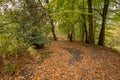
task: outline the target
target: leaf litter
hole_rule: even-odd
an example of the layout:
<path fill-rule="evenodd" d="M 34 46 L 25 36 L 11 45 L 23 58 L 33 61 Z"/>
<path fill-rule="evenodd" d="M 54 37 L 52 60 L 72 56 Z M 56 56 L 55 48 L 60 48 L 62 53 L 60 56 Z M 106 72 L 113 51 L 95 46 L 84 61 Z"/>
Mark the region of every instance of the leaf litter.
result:
<path fill-rule="evenodd" d="M 11 76 L 12 75 L 4 74 L 0 73 L 0 79 L 3 80 L 120 80 L 120 54 L 118 54 L 109 49 L 102 48 L 98 46 L 94 46 L 88 45 L 80 42 L 76 42 L 58 41 L 53 41 L 50 46 L 46 46 L 46 48 L 38 50 L 38 53 L 34 56 L 22 55 L 20 58 L 13 62 L 15 64 L 17 64 L 21 66 L 21 68 L 17 70 L 15 74 Z M 24 55 L 27 52 L 23 52 Z M 42 55 L 45 54 L 44 56 Z M 47 54 L 48 52 L 48 56 Z"/>

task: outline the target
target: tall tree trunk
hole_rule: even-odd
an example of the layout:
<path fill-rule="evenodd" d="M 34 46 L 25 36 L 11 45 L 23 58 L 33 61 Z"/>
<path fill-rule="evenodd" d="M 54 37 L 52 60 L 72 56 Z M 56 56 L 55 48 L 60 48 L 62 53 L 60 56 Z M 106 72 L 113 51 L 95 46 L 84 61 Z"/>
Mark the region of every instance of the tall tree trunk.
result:
<path fill-rule="evenodd" d="M 84 42 L 85 36 L 85 34 L 84 25 L 82 21 L 82 26 L 80 30 L 81 34 L 82 34 L 81 37 L 81 41 Z"/>
<path fill-rule="evenodd" d="M 89 40 L 89 44 L 94 44 L 95 42 L 94 35 L 94 31 L 93 20 L 93 16 L 92 12 L 93 14 L 92 4 L 92 0 L 87 0 L 88 6 L 88 13 L 89 13 L 88 17 L 89 27 L 89 38 L 88 36 Z"/>
<path fill-rule="evenodd" d="M 54 40 L 56 41 L 57 39 L 55 32 L 55 27 L 54 22 L 49 13 L 49 11 L 47 11 L 49 18 L 50 23 L 52 27 L 53 28 L 51 28 Z M 49 3 L 49 0 L 45 0 L 46 3 Z"/>
<path fill-rule="evenodd" d="M 102 20 L 101 29 L 99 37 L 98 45 L 104 46 L 105 42 L 105 29 L 106 19 L 108 11 L 109 3 L 110 5 L 110 0 L 104 0 L 104 6 L 102 14 Z"/>
<path fill-rule="evenodd" d="M 70 29 L 69 39 L 71 43 L 73 40 L 74 28 L 74 23 L 72 21 L 70 24 L 71 30 Z M 71 6 L 71 10 L 73 11 L 71 15 L 74 16 L 74 8 L 75 0 L 73 0 Z"/>
<path fill-rule="evenodd" d="M 77 39 L 76 38 L 75 30 L 74 29 L 73 36 L 73 40 Z"/>
<path fill-rule="evenodd" d="M 70 42 L 74 41 L 73 40 L 73 33 L 71 33 L 70 36 Z"/>
<path fill-rule="evenodd" d="M 67 38 L 68 39 L 70 39 L 70 33 L 68 31 Z"/>
<path fill-rule="evenodd" d="M 46 3 L 49 3 L 49 0 L 45 0 Z"/>
<path fill-rule="evenodd" d="M 44 15 L 45 13 L 45 11 L 42 5 L 43 4 L 37 4 L 35 0 L 25 0 L 27 5 L 28 10 L 30 14 L 30 17 L 31 23 L 33 26 L 36 25 L 40 27 L 44 25 L 45 23 L 43 22 L 47 21 L 45 19 L 46 16 Z M 40 2 L 41 2 L 41 1 L 40 0 Z M 38 8 L 39 8 L 39 9 L 38 10 Z"/>
<path fill-rule="evenodd" d="M 86 23 L 87 22 L 84 22 L 85 34 L 85 43 L 89 43 L 88 34 Z"/>
<path fill-rule="evenodd" d="M 36 0 L 26 0 L 27 6 L 28 4 L 28 9 L 30 13 L 31 17 L 36 18 L 37 18 L 38 13 L 36 12 L 38 12 L 37 8 L 38 6 L 35 1 Z"/>
<path fill-rule="evenodd" d="M 52 19 L 50 17 L 50 21 L 52 28 L 52 32 L 54 40 L 56 41 L 57 39 L 55 32 L 55 26 Z"/>
<path fill-rule="evenodd" d="M 85 14 L 82 14 L 82 20 L 83 18 L 82 27 L 82 39 L 83 43 L 85 38 L 85 43 L 89 43 L 88 37 L 88 33 L 86 23 Z"/>
<path fill-rule="evenodd" d="M 84 43 L 84 37 L 85 39 L 85 43 L 86 43 L 90 42 L 88 40 L 88 33 L 86 23 L 86 19 L 85 14 L 82 14 L 82 20 L 83 18 L 82 27 L 82 33 L 83 31 L 82 35 L 83 41 Z M 85 12 L 85 4 L 84 6 L 85 1 L 83 0 L 83 12 Z"/>
<path fill-rule="evenodd" d="M 72 42 L 73 40 L 74 29 L 74 25 L 71 25 L 71 28 L 69 36 L 69 41 Z"/>

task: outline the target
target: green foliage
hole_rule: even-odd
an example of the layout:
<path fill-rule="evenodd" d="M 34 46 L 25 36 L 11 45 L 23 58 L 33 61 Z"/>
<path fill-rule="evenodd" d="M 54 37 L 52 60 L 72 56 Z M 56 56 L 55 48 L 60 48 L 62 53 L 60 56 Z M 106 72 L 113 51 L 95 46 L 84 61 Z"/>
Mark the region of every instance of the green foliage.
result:
<path fill-rule="evenodd" d="M 115 27 L 115 30 L 112 31 L 113 35 L 112 33 L 113 36 L 109 38 L 111 39 L 107 42 L 107 46 L 109 46 L 116 49 L 116 50 L 120 51 L 120 39 L 119 35 L 120 37 L 119 31 L 120 33 L 120 29 L 117 25 L 113 27 Z"/>
<path fill-rule="evenodd" d="M 15 54 L 21 51 L 24 46 L 23 42 L 19 40 L 18 40 L 15 38 L 11 37 L 11 35 L 9 34 L 0 34 L 0 57 L 5 57 L 11 55 L 15 53 Z"/>
<path fill-rule="evenodd" d="M 50 40 L 46 39 L 41 32 L 39 28 L 40 27 L 32 27 L 28 26 L 24 28 L 19 28 L 18 30 L 21 38 L 23 38 L 24 42 L 30 45 L 35 45 L 33 46 L 41 48 L 45 45 L 43 44 L 49 44 L 50 42 Z"/>
<path fill-rule="evenodd" d="M 50 42 L 50 41 L 44 37 L 41 33 L 39 33 L 35 32 L 37 33 L 32 33 L 32 37 L 30 36 L 31 37 L 29 41 L 30 41 L 30 44 L 37 46 L 35 47 L 40 47 L 41 48 L 45 46 L 43 45 Z"/>
<path fill-rule="evenodd" d="M 33 45 L 37 47 L 41 47 L 40 48 L 44 46 L 44 44 L 49 43 L 51 42 L 43 36 L 44 32 L 40 31 L 40 26 L 44 26 L 42 25 L 37 25 L 38 22 L 39 24 L 39 20 L 37 23 L 36 20 L 33 20 L 28 13 L 29 13 L 25 6 L 23 4 L 25 3 L 23 2 L 19 4 L 21 7 L 22 8 L 18 8 L 18 7 L 14 9 L 6 9 L 5 4 L 2 4 L 2 6 L 4 10 L 4 14 L 2 15 L 0 15 L 0 56 L 4 57 L 7 56 L 18 53 L 23 50 L 27 48 L 29 49 L 31 45 L 32 46 Z M 36 30 L 36 25 L 38 26 Z M 36 24 L 33 24 L 35 23 L 36 21 Z M 6 1 L 5 3 L 7 3 Z"/>
<path fill-rule="evenodd" d="M 5 73 L 7 73 L 11 75 L 14 74 L 14 73 L 18 67 L 18 66 L 8 63 L 5 67 L 3 71 Z"/>
<path fill-rule="evenodd" d="M 2 56 L 2 57 L 6 55 L 7 55 L 10 50 L 8 50 L 9 47 L 11 42 L 10 39 L 9 35 L 7 34 L 0 34 L 0 56 Z"/>
<path fill-rule="evenodd" d="M 8 1 L 11 3 L 8 3 L 12 5 L 15 7 L 13 8 L 7 8 L 6 5 L 8 2 L 7 1 L 3 3 L 4 0 L 0 0 L 0 3 L 2 3 L 0 6 L 2 10 L 0 10 L 4 12 L 0 13 L 0 56 L 8 56 L 21 51 L 27 47 L 29 52 L 30 50 L 30 54 L 34 54 L 34 48 L 33 46 L 41 48 L 45 45 L 43 44 L 48 44 L 51 42 L 43 36 L 47 36 L 51 31 L 51 26 L 49 22 L 48 16 L 48 14 L 57 28 L 60 34 L 63 33 L 64 35 L 68 34 L 71 30 L 72 25 L 74 25 L 76 39 L 80 40 L 79 39 L 83 35 L 81 34 L 86 32 L 82 30 L 83 26 L 82 28 L 83 21 L 82 14 L 84 14 L 86 19 L 85 18 L 87 28 L 88 30 L 88 24 L 87 20 L 88 13 L 86 7 L 87 9 L 87 0 L 50 0 L 50 3 L 46 4 L 48 5 L 43 5 L 44 9 L 42 9 L 39 5 L 40 9 L 41 10 L 37 10 L 36 8 L 36 12 L 39 12 L 38 15 L 34 15 L 32 18 L 28 9 L 30 9 L 24 1 L 21 1 L 19 0 L 19 4 L 14 1 Z M 99 33 L 100 33 L 102 17 L 101 14 L 103 10 L 103 6 L 104 0 L 94 0 L 93 3 L 93 9 L 94 7 L 93 14 L 94 19 L 95 33 L 96 41 L 98 41 Z M 119 19 L 120 21 L 119 14 L 119 5 L 115 5 L 117 4 L 113 1 L 112 1 L 109 8 L 108 16 L 107 25 L 112 22 L 115 23 L 119 24 Z M 113 35 L 111 30 L 113 30 L 114 29 L 110 27 L 106 27 L 106 42 L 107 46 L 111 42 L 115 43 L 119 42 L 118 39 L 114 40 L 111 39 L 112 35 Z M 83 7 L 85 8 L 83 12 Z M 18 5 L 20 6 L 16 6 L 16 4 Z"/>
<path fill-rule="evenodd" d="M 34 55 L 38 52 L 36 51 L 38 50 L 34 49 L 34 46 L 29 46 L 27 50 L 28 51 L 30 55 Z"/>
<path fill-rule="evenodd" d="M 20 38 L 18 32 L 17 33 L 16 28 L 18 28 L 18 24 L 13 23 L 15 24 L 10 24 L 0 27 L 0 34 L 1 32 L 0 37 L 0 57 L 4 57 L 14 54 L 21 52 L 26 46 L 26 44 L 24 44 L 22 38 Z"/>
<path fill-rule="evenodd" d="M 51 32 L 51 28 L 52 28 L 51 24 L 48 24 L 44 25 L 44 26 L 40 28 L 42 33 L 44 34 L 42 35 L 48 36 Z"/>

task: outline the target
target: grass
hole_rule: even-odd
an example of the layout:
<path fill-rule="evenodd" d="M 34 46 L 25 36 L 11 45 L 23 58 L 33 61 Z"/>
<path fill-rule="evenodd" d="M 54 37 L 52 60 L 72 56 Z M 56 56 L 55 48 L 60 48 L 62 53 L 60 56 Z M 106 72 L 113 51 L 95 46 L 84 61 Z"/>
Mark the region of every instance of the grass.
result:
<path fill-rule="evenodd" d="M 52 52 L 44 52 L 46 53 L 42 53 L 41 58 L 42 63 L 45 59 L 50 57 L 50 54 L 54 53 Z"/>
<path fill-rule="evenodd" d="M 12 75 L 14 74 L 18 67 L 17 65 L 12 64 L 8 63 L 8 65 L 7 63 L 3 69 L 1 69 L 2 74 L 3 73 L 6 73 Z"/>

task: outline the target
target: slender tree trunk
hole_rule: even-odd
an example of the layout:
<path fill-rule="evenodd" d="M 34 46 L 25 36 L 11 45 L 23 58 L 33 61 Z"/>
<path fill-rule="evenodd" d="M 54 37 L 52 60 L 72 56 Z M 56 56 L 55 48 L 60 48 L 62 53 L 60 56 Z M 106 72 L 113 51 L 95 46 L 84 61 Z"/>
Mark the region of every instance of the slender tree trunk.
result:
<path fill-rule="evenodd" d="M 110 2 L 110 0 L 104 0 L 104 6 L 102 16 L 102 20 L 101 29 L 99 37 L 98 45 L 104 46 L 105 42 L 105 28 L 106 20 L 108 9 Z"/>
<path fill-rule="evenodd" d="M 82 28 L 80 29 L 81 35 L 82 33 L 81 37 L 81 41 L 84 42 L 85 36 L 85 34 L 84 25 L 82 21 Z"/>
<path fill-rule="evenodd" d="M 57 39 L 55 32 L 55 27 L 53 23 L 53 20 L 51 18 L 50 22 L 52 26 L 52 32 L 54 40 L 56 41 Z"/>
<path fill-rule="evenodd" d="M 85 14 L 80 15 L 82 16 L 82 30 L 81 34 L 82 32 L 82 36 L 81 39 L 82 37 L 81 41 L 84 42 L 85 36 Z M 84 0 L 83 0 L 83 4 L 82 8 L 83 12 L 85 12 L 84 5 Z"/>
<path fill-rule="evenodd" d="M 75 30 L 74 29 L 73 36 L 73 40 L 77 39 L 76 38 Z"/>
<path fill-rule="evenodd" d="M 93 16 L 92 12 L 93 14 L 92 4 L 92 0 L 88 0 L 87 3 L 88 1 L 88 13 L 89 13 L 88 17 L 89 27 L 89 44 L 94 44 L 95 42 L 94 35 L 94 31 L 93 20 Z"/>
<path fill-rule="evenodd" d="M 51 28 L 54 40 L 56 41 L 57 39 L 55 32 L 55 26 L 53 20 L 49 14 L 49 10 L 48 13 L 48 14 L 51 26 L 53 27 Z M 49 3 L 49 0 L 45 0 L 46 3 Z"/>
<path fill-rule="evenodd" d="M 70 36 L 70 42 L 74 41 L 73 40 L 73 33 L 71 33 Z"/>
<path fill-rule="evenodd" d="M 71 26 L 70 34 L 69 35 L 69 39 L 71 43 L 73 40 L 74 28 L 74 23 L 72 22 L 70 26 Z M 73 12 L 71 15 L 74 16 L 74 8 L 75 0 L 73 0 L 72 5 L 71 3 L 71 8 Z"/>
<path fill-rule="evenodd" d="M 70 25 L 72 26 L 71 29 L 71 30 L 69 38 L 70 42 L 74 41 L 73 40 L 73 36 L 74 30 L 74 25 Z"/>
<path fill-rule="evenodd" d="M 84 22 L 85 34 L 85 43 L 89 43 L 88 37 L 88 33 L 87 29 L 86 22 Z"/>
<path fill-rule="evenodd" d="M 87 43 L 89 42 L 88 37 L 88 33 L 86 23 L 85 15 L 83 13 L 82 16 L 82 20 L 83 18 L 82 27 L 82 40 L 84 43 L 84 39 L 86 44 Z"/>
<path fill-rule="evenodd" d="M 86 43 L 90 42 L 88 40 L 88 33 L 86 23 L 86 19 L 85 14 L 82 14 L 82 20 L 83 18 L 82 27 L 82 33 L 83 31 L 82 36 L 83 40 L 82 40 L 84 43 L 84 37 L 85 39 L 85 43 Z M 85 4 L 84 0 L 83 1 L 83 12 L 85 12 L 85 7 L 84 2 Z"/>
<path fill-rule="evenodd" d="M 67 38 L 70 39 L 70 33 L 68 31 Z"/>

